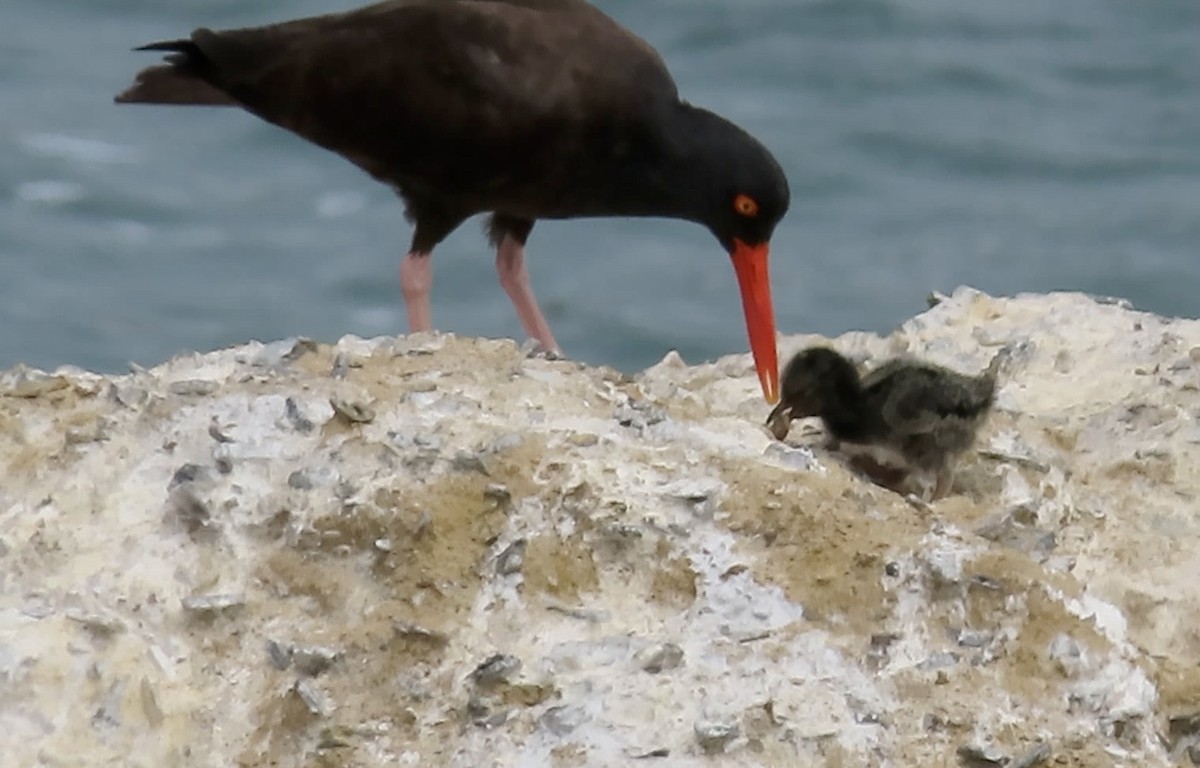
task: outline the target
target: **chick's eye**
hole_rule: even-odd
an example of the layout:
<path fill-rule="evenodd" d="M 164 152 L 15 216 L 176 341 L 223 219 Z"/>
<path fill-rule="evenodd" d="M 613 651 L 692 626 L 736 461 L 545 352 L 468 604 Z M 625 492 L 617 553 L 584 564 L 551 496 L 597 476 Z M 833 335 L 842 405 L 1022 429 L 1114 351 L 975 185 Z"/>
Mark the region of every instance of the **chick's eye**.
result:
<path fill-rule="evenodd" d="M 739 194 L 734 199 L 733 205 L 736 212 L 740 215 L 748 217 L 753 217 L 757 215 L 758 211 L 758 204 L 750 197 L 744 194 Z"/>

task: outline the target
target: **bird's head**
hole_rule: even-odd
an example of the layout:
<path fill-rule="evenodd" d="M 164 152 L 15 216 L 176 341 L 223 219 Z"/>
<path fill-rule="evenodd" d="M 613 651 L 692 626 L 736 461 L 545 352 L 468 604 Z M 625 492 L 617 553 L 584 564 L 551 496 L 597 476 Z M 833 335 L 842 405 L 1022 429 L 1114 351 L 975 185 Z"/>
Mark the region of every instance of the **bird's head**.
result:
<path fill-rule="evenodd" d="M 695 217 L 712 232 L 731 257 L 739 285 L 752 354 L 764 396 L 773 405 L 779 398 L 779 382 L 775 326 L 768 265 L 771 238 L 777 225 L 788 210 L 790 194 L 786 177 L 771 153 L 753 137 L 723 119 L 714 116 L 703 132 L 705 164 L 702 172 L 695 177 L 700 186 L 694 199 L 701 214 Z"/>
<path fill-rule="evenodd" d="M 859 374 L 851 362 L 833 349 L 818 346 L 802 350 L 794 355 L 785 368 L 782 376 L 780 401 L 767 419 L 767 426 L 778 439 L 785 439 L 791 420 L 815 416 L 840 416 L 838 412 L 857 399 L 861 392 Z"/>

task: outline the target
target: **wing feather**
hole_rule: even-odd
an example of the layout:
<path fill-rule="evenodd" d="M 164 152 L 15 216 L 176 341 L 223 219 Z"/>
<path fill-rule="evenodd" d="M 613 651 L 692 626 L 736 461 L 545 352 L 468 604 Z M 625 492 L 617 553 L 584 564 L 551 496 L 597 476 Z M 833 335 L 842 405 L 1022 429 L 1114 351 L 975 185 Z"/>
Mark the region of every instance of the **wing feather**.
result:
<path fill-rule="evenodd" d="M 414 189 L 459 179 L 486 188 L 506 183 L 518 156 L 530 176 L 543 179 L 596 132 L 609 130 L 662 98 L 677 98 L 675 84 L 655 50 L 582 0 L 393 0 L 353 11 L 256 28 L 218 32 L 200 29 L 191 38 L 206 60 L 205 79 L 255 114 L 346 156 L 383 180 Z"/>

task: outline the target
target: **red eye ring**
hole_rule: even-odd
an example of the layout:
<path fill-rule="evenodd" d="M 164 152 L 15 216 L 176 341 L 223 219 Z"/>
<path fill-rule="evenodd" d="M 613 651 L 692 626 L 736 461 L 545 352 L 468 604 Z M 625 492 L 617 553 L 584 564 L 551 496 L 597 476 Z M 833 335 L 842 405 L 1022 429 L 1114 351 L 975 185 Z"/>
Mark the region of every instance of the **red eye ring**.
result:
<path fill-rule="evenodd" d="M 757 215 L 759 210 L 758 205 L 752 198 L 744 194 L 739 194 L 734 198 L 733 205 L 734 209 L 739 215 L 747 217 L 753 217 Z"/>

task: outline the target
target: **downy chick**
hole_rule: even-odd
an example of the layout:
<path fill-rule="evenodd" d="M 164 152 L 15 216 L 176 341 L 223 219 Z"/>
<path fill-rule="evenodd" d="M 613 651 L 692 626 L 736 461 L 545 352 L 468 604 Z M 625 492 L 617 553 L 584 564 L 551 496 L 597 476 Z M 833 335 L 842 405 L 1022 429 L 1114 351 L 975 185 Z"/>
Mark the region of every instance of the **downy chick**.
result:
<path fill-rule="evenodd" d="M 936 478 L 932 498 L 940 498 L 951 490 L 956 459 L 973 445 L 977 432 L 993 405 L 996 387 L 996 375 L 1004 354 L 997 354 L 986 371 L 978 376 L 966 376 L 936 365 L 909 358 L 894 358 L 862 377 L 852 363 L 839 352 L 820 346 L 799 351 L 787 364 L 781 384 L 781 399 L 766 422 L 776 439 L 784 439 L 793 419 L 820 416 L 833 448 L 861 460 L 854 464 L 878 482 L 894 487 L 914 470 Z"/>

